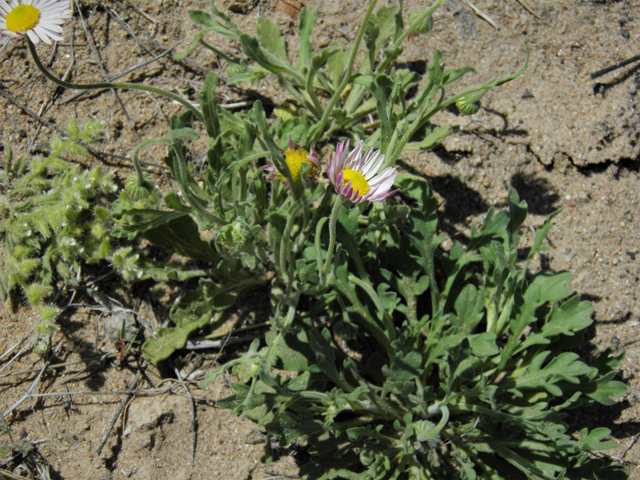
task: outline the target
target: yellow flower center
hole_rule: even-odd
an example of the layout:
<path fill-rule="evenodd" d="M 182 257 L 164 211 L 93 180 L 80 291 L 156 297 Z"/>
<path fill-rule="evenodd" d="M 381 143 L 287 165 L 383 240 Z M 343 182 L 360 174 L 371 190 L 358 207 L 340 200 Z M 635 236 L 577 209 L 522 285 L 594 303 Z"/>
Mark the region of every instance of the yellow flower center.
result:
<path fill-rule="evenodd" d="M 318 173 L 318 167 L 313 163 L 308 160 L 307 156 L 309 153 L 301 149 L 294 150 L 290 149 L 285 152 L 285 159 L 290 171 L 293 181 L 296 182 L 300 179 L 301 174 L 300 170 L 303 163 L 310 163 L 310 167 L 309 174 L 313 173 Z M 279 175 L 282 180 L 286 180 L 283 176 Z"/>
<path fill-rule="evenodd" d="M 354 191 L 358 191 L 358 197 L 365 195 L 369 189 L 369 184 L 365 178 L 360 172 L 347 168 L 343 170 L 344 186 L 350 181 L 352 182 L 352 187 Z"/>
<path fill-rule="evenodd" d="M 6 17 L 6 24 L 7 28 L 15 33 L 30 30 L 38 23 L 40 17 L 40 13 L 38 9 L 31 5 L 19 5 L 12 10 Z"/>

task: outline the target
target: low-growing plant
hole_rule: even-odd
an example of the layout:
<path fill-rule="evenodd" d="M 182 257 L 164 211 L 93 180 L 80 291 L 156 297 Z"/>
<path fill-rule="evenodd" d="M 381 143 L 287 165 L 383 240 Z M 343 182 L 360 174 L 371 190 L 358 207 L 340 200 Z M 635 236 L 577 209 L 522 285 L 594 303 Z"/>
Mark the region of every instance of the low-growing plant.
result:
<path fill-rule="evenodd" d="M 85 144 L 95 141 L 100 137 L 100 123 L 90 120 L 81 129 L 73 119 L 67 123 L 68 138 L 52 137 L 49 156 L 20 156 L 15 159 L 10 144 L 4 143 L 4 167 L 0 173 L 0 241 L 2 246 L 0 260 L 0 298 L 5 302 L 13 287 L 21 287 L 27 299 L 37 310 L 41 318 L 37 330 L 44 341 L 57 327 L 55 319 L 60 309 L 48 301 L 59 286 L 58 282 L 75 288 L 80 282 L 83 267 L 104 260 L 110 263 L 129 281 L 141 276 L 136 264 L 137 258 L 130 247 L 114 249 L 110 235 L 114 222 L 105 199 L 117 191 L 112 174 L 99 167 L 87 170 L 60 157 L 64 154 L 86 155 Z M 39 344 L 38 351 L 46 351 L 46 340 Z"/>
<path fill-rule="evenodd" d="M 142 238 L 201 263 L 176 264 L 140 259 L 144 274 L 162 282 L 199 278 L 199 289 L 188 292 L 170 311 L 174 325 L 162 329 L 142 347 L 144 357 L 157 363 L 184 346 L 188 336 L 220 317 L 246 289 L 269 283 L 273 309 L 264 343 L 255 339 L 248 351 L 207 375 L 203 388 L 231 369 L 237 374 L 236 394 L 219 403 L 258 422 L 266 435 L 266 459 L 271 461 L 273 445 L 305 444 L 312 458 L 302 469 L 304 479 L 352 478 L 537 478 L 591 478 L 592 473 L 626 476 L 625 469 L 605 467 L 588 452 L 613 447 L 606 428 L 573 432 L 563 420 L 568 410 L 597 403 L 607 405 L 626 391 L 614 378 L 620 359 L 605 351 L 590 363 L 575 352 L 590 322 L 591 307 L 567 287 L 571 274 L 528 271 L 552 224 L 550 218 L 538 229 L 525 255 L 518 259 L 527 209 L 514 190 L 509 193 L 509 212 L 489 211 L 480 229 L 474 229 L 466 245 L 456 242 L 446 250 L 437 223 L 437 203 L 425 178 L 398 172 L 395 163 L 403 151 L 432 148 L 451 131 L 431 124 L 435 115 L 454 103 L 462 115 L 477 113 L 484 93 L 523 74 L 528 61 L 513 75 L 448 95 L 462 75 L 476 71 L 471 67 L 447 69 L 438 50 L 427 62 L 424 78 L 396 64 L 407 36 L 430 31 L 433 13 L 445 0 L 436 0 L 427 11 L 412 13 L 406 26 L 402 3 L 376 8 L 372 0 L 352 45 L 333 44 L 317 53 L 311 41 L 318 11 L 304 8 L 299 18 L 300 55 L 291 63 L 277 25 L 259 19 L 257 38 L 242 31 L 212 1 L 211 12 L 190 11 L 191 18 L 205 26 L 185 54 L 201 43 L 226 61 L 231 83 L 254 82 L 272 74 L 296 104 L 295 113 L 270 122 L 260 100 L 248 110 L 232 114 L 216 103 L 216 75 L 207 74 L 197 105 L 152 87 L 127 84 L 72 85 L 55 78 L 42 66 L 32 41 L 27 44 L 37 65 L 49 79 L 66 88 L 114 88 L 147 90 L 179 101 L 188 111 L 172 119 L 168 137 L 144 141 L 132 154 L 136 170 L 116 207 L 118 223 L 114 237 Z M 166 162 L 181 191 L 165 194 L 162 207 L 155 204 L 159 194 L 137 164 L 137 154 L 150 143 L 167 144 Z M 211 31 L 240 42 L 246 58 L 231 58 L 204 39 Z M 206 161 L 200 167 L 189 161 L 189 146 L 203 134 L 207 137 Z M 356 69 L 355 60 L 364 41 L 364 59 Z"/>
<path fill-rule="evenodd" d="M 602 460 L 590 458 L 588 452 L 616 447 L 607 428 L 573 430 L 563 419 L 575 408 L 597 404 L 610 405 L 627 391 L 625 385 L 613 380 L 621 361 L 607 350 L 589 362 L 574 352 L 591 322 L 592 305 L 576 296 L 568 286 L 571 276 L 568 272 L 530 274 L 526 268 L 539 251 L 552 224 L 549 218 L 536 232 L 525 257 L 518 261 L 526 204 L 511 190 L 508 211 L 489 211 L 479 231 L 474 229 L 466 247 L 455 241 L 449 250 L 442 249 L 443 235 L 437 235 L 436 204 L 424 182 L 406 178 L 399 182 L 407 204 L 384 203 L 380 208 L 340 210 L 337 233 L 341 245 L 328 288 L 309 293 L 284 328 L 267 334 L 264 348 L 256 339 L 247 354 L 209 374 L 203 386 L 210 384 L 232 364 L 239 381 L 232 385 L 236 393 L 218 403 L 259 423 L 265 433 L 267 462 L 272 459 L 272 446 L 306 445 L 312 460 L 301 467 L 303 479 L 358 478 L 386 479 L 567 478 L 626 478 L 623 467 L 603 468 Z M 296 267 L 307 283 L 306 291 L 314 289 L 316 253 L 309 247 Z"/>

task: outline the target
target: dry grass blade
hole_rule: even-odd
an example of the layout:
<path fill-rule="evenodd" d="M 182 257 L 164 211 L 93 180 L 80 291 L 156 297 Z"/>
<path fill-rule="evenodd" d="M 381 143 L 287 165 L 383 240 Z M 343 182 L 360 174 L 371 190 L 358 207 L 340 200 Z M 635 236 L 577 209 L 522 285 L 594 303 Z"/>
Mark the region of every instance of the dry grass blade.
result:
<path fill-rule="evenodd" d="M 173 46 L 167 49 L 161 53 L 148 60 L 142 62 L 132 67 L 128 68 L 121 72 L 115 75 L 108 77 L 107 82 L 113 82 L 150 64 L 166 56 L 179 46 L 183 42 L 178 42 Z M 73 101 L 81 98 L 91 93 L 87 91 L 83 91 L 72 96 L 66 99 L 61 102 L 62 105 Z"/>
<path fill-rule="evenodd" d="M 523 1 L 525 0 L 516 0 L 521 6 L 537 19 L 540 20 L 540 17 Z"/>
<path fill-rule="evenodd" d="M 2 475 L 4 479 L 5 478 L 16 480 L 32 480 L 28 477 L 24 477 L 24 476 L 17 475 L 10 471 L 2 468 L 0 468 L 0 475 Z"/>
<path fill-rule="evenodd" d="M 484 20 L 497 30 L 499 30 L 499 27 L 497 23 L 487 14 L 482 11 L 469 0 L 466 0 L 466 2 L 469 6 L 474 12 L 475 14 Z"/>
<path fill-rule="evenodd" d="M 135 11 L 150 22 L 154 24 L 154 27 L 157 23 L 157 20 L 147 14 L 131 3 L 130 1 L 126 0 L 126 3 Z M 120 8 L 124 10 L 126 8 L 117 0 L 111 0 L 115 4 L 119 6 Z"/>
<path fill-rule="evenodd" d="M 101 58 L 99 54 L 92 36 L 90 33 L 87 25 L 77 0 L 74 0 L 78 14 L 82 24 L 86 39 L 94 57 L 94 60 L 101 72 L 104 81 L 108 83 L 108 75 Z M 114 96 L 115 100 L 122 110 L 130 126 L 133 133 L 139 138 L 139 136 L 135 129 L 135 124 L 129 115 L 124 105 L 115 89 L 110 89 L 110 90 Z"/>
<path fill-rule="evenodd" d="M 34 380 L 22 397 L 10 407 L 1 414 L 6 418 L 17 408 L 23 403 L 28 400 L 35 397 L 32 394 L 32 392 L 35 387 L 48 367 L 52 359 L 56 357 L 63 343 L 61 340 L 58 344 L 55 350 L 49 357 L 45 363 L 37 377 Z"/>

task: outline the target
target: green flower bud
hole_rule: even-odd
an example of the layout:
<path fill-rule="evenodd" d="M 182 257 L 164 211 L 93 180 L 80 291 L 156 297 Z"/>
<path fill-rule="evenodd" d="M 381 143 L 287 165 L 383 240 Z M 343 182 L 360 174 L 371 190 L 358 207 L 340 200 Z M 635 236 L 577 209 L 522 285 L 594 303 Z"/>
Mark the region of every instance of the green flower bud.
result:
<path fill-rule="evenodd" d="M 413 31 L 413 35 L 425 34 L 431 31 L 433 27 L 433 20 L 432 16 L 428 16 L 419 23 Z M 420 11 L 415 11 L 410 14 L 409 19 L 409 24 L 412 26 L 418 19 L 418 18 L 425 13 Z"/>
<path fill-rule="evenodd" d="M 130 195 L 132 199 L 137 200 L 143 199 L 148 197 L 152 193 L 154 189 L 153 185 L 152 180 L 148 175 L 144 174 L 144 184 L 140 185 L 137 175 L 133 172 L 125 181 L 125 188 L 126 192 Z"/>
<path fill-rule="evenodd" d="M 470 97 L 464 97 L 456 102 L 456 106 L 458 110 L 461 115 L 472 115 L 478 112 L 481 106 L 480 101 L 474 98 Z"/>
<path fill-rule="evenodd" d="M 364 466 L 368 466 L 372 464 L 375 460 L 375 452 L 371 447 L 367 446 L 365 446 L 361 451 L 359 456 L 361 462 Z"/>

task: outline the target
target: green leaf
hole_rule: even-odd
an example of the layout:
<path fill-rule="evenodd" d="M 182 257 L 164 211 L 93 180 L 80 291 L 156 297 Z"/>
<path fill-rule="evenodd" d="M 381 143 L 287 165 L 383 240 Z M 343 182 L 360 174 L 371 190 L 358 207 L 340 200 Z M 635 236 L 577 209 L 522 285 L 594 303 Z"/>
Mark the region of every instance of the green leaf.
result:
<path fill-rule="evenodd" d="M 263 49 L 257 39 L 246 34 L 240 34 L 240 44 L 241 42 L 243 52 L 251 59 L 256 62 L 262 67 L 274 74 L 283 73 L 288 71 L 287 65 L 284 64 L 281 58 Z"/>
<path fill-rule="evenodd" d="M 497 345 L 497 339 L 496 335 L 490 332 L 469 336 L 469 341 L 473 354 L 481 358 L 498 355 L 499 353 L 499 349 Z"/>
<path fill-rule="evenodd" d="M 210 71 L 205 78 L 205 82 L 202 91 L 198 93 L 198 96 L 205 121 L 205 126 L 210 140 L 216 140 L 220 134 L 220 123 L 217 110 L 217 102 L 215 94 L 215 90 L 217 86 L 217 77 Z M 222 145 L 214 147 L 218 158 L 222 158 Z M 172 129 L 172 135 L 174 130 Z"/>
<path fill-rule="evenodd" d="M 191 20 L 198 24 L 203 25 L 210 28 L 205 29 L 208 31 L 214 31 L 234 40 L 238 40 L 238 35 L 235 31 L 228 28 L 224 26 L 217 20 L 213 18 L 207 13 L 202 11 L 196 10 L 189 10 L 188 14 Z"/>
<path fill-rule="evenodd" d="M 532 332 L 522 344 L 518 348 L 515 352 L 516 353 L 536 344 L 549 344 L 561 335 L 570 336 L 580 333 L 592 323 L 592 319 L 590 317 L 593 312 L 593 306 L 588 302 L 581 302 L 579 296 L 575 296 L 559 305 L 554 305 L 548 322 L 544 324 L 540 332 Z"/>
<path fill-rule="evenodd" d="M 192 332 L 207 325 L 211 318 L 211 313 L 207 313 L 195 321 L 186 324 L 180 327 L 170 328 L 159 328 L 158 333 L 159 337 L 149 339 L 142 345 L 142 353 L 144 358 L 148 361 L 156 363 L 167 358 L 176 350 L 184 347 L 189 336 Z"/>
<path fill-rule="evenodd" d="M 173 140 L 179 139 L 185 141 L 194 141 L 199 139 L 200 135 L 194 130 L 190 128 L 182 128 L 178 129 L 170 130 L 170 138 Z"/>
<path fill-rule="evenodd" d="M 509 210 L 510 222 L 508 226 L 509 231 L 513 237 L 524 222 L 527 216 L 527 204 L 525 200 L 521 202 L 515 189 L 510 188 L 508 197 L 509 203 Z"/>
<path fill-rule="evenodd" d="M 593 369 L 580 360 L 578 355 L 572 352 L 565 352 L 551 359 L 551 361 L 543 367 L 542 366 L 551 353 L 550 351 L 543 351 L 538 354 L 528 363 L 523 374 L 515 379 L 516 387 L 518 390 L 525 389 L 539 389 L 543 388 L 553 395 L 560 396 L 564 393 L 556 384 L 560 379 L 574 384 L 580 384 L 580 377 L 585 376 L 591 373 Z"/>
<path fill-rule="evenodd" d="M 439 126 L 431 130 L 430 126 L 425 126 L 425 134 L 423 139 L 419 141 L 413 141 L 406 144 L 404 151 L 415 151 L 428 150 L 440 144 L 452 131 L 451 127 L 447 126 Z M 417 136 L 415 133 L 414 138 Z"/>
<path fill-rule="evenodd" d="M 288 411 L 280 412 L 278 420 L 264 426 L 273 435 L 279 437 L 281 446 L 287 446 L 298 440 L 303 443 L 310 437 L 324 432 L 326 428 L 323 424 L 314 420 L 309 412 L 298 412 L 298 414 Z"/>
<path fill-rule="evenodd" d="M 453 83 L 459 79 L 467 73 L 477 73 L 476 69 L 470 66 L 461 67 L 456 69 L 450 69 L 445 71 L 443 75 L 443 86 Z"/>
<path fill-rule="evenodd" d="M 302 329 L 294 335 L 286 335 L 283 340 L 278 345 L 275 353 L 278 359 L 275 367 L 282 370 L 291 371 L 304 372 L 309 370 L 310 361 L 314 361 L 314 351 L 310 348 L 308 336 L 306 330 Z M 266 336 L 266 340 L 268 345 L 272 344 L 279 334 L 274 331 L 269 331 Z"/>
<path fill-rule="evenodd" d="M 392 5 L 387 6 L 383 5 L 378 10 L 375 15 L 375 20 L 379 27 L 379 31 L 375 43 L 375 51 L 378 52 L 383 48 L 394 33 L 395 29 L 395 14 L 396 6 Z M 372 69 L 373 65 L 371 65 Z"/>
<path fill-rule="evenodd" d="M 126 237 L 132 239 L 140 235 L 152 243 L 191 258 L 216 262 L 220 259 L 217 254 L 205 240 L 201 238 L 198 226 L 188 213 L 177 211 L 170 212 L 155 210 L 132 210 L 124 213 L 134 216 L 127 225 L 121 225 L 114 231 L 113 235 L 119 237 Z"/>
<path fill-rule="evenodd" d="M 493 240 L 499 238 L 505 231 L 511 220 L 507 212 L 503 211 L 494 216 L 494 210 L 492 206 L 487 213 L 479 232 L 476 232 L 475 226 L 472 229 L 472 237 L 467 249 L 469 251 L 477 250 L 488 244 Z"/>
<path fill-rule="evenodd" d="M 456 298 L 454 305 L 457 315 L 451 319 L 452 325 L 456 326 L 459 332 L 464 333 L 472 333 L 477 325 L 484 317 L 484 305 L 483 298 L 476 287 L 472 284 L 468 283 L 463 288 Z"/>
<path fill-rule="evenodd" d="M 587 428 L 583 428 L 580 432 L 580 439 L 578 443 L 581 449 L 593 451 L 607 450 L 618 447 L 618 442 L 613 440 L 607 441 L 601 441 L 612 433 L 608 428 L 597 428 L 589 432 Z"/>
<path fill-rule="evenodd" d="M 288 63 L 285 40 L 281 35 L 280 29 L 277 24 L 271 22 L 264 17 L 258 17 L 256 31 L 261 44 L 267 50 L 281 60 Z"/>
<path fill-rule="evenodd" d="M 345 66 L 345 54 L 342 49 L 342 45 L 337 42 L 334 42 L 330 45 L 334 45 L 338 47 L 339 51 L 328 59 L 328 64 L 329 78 L 331 82 L 333 89 L 336 89 L 339 85 L 342 79 Z"/>
<path fill-rule="evenodd" d="M 612 380 L 617 373 L 618 372 L 613 371 L 604 375 L 596 377 L 580 385 L 580 389 L 583 390 L 588 397 L 603 405 L 608 406 L 615 404 L 614 398 L 620 398 L 626 395 L 628 391 L 627 387 L 624 383 Z"/>
<path fill-rule="evenodd" d="M 394 84 L 390 77 L 386 75 L 377 75 L 371 86 L 371 93 L 376 99 L 376 106 L 381 127 L 381 152 L 385 155 L 390 138 L 393 125 L 391 123 L 390 112 L 393 105 L 391 101 L 391 95 Z"/>
<path fill-rule="evenodd" d="M 332 44 L 327 47 L 321 50 L 320 54 L 313 56 L 311 63 L 311 67 L 308 75 L 313 79 L 318 71 L 320 69 L 335 55 L 341 52 L 341 47 L 334 44 Z"/>
<path fill-rule="evenodd" d="M 315 352 L 315 362 L 309 366 L 309 371 L 316 373 L 322 372 L 335 382 L 339 384 L 339 376 L 335 363 L 335 354 L 331 344 L 331 335 L 328 329 L 324 328 L 321 333 L 316 330 L 309 330 L 309 347 Z"/>
<path fill-rule="evenodd" d="M 308 66 L 308 62 L 313 53 L 313 47 L 310 41 L 312 31 L 317 21 L 317 17 L 318 7 L 306 8 L 305 6 L 300 12 L 298 17 L 299 23 L 298 32 L 300 39 L 300 43 L 298 63 L 298 69 L 301 73 L 303 69 Z"/>
<path fill-rule="evenodd" d="M 219 23 L 211 17 L 208 13 L 198 10 L 188 10 L 188 15 L 191 20 L 196 23 L 207 26 L 212 26 Z"/>

